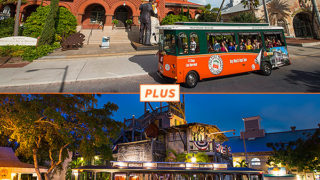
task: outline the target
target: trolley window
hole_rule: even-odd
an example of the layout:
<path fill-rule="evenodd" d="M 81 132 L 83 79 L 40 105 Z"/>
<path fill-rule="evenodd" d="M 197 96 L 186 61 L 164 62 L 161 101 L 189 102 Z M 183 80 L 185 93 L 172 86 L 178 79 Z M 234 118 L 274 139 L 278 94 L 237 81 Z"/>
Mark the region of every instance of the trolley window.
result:
<path fill-rule="evenodd" d="M 186 34 L 184 33 L 180 33 L 178 36 L 178 47 L 179 51 L 178 49 L 179 54 L 188 54 L 188 38 Z"/>
<path fill-rule="evenodd" d="M 199 39 L 197 34 L 195 33 L 191 33 L 190 36 L 190 53 L 193 54 L 198 53 L 200 52 Z"/>
<path fill-rule="evenodd" d="M 239 50 L 242 51 L 246 51 L 259 50 L 263 47 L 262 46 L 261 34 L 257 32 L 248 32 L 244 33 L 239 33 Z"/>
<path fill-rule="evenodd" d="M 168 53 L 174 54 L 176 51 L 176 45 L 175 36 L 172 34 L 166 34 L 164 38 L 164 43 L 163 47 L 164 45 L 163 49 Z"/>
<path fill-rule="evenodd" d="M 262 33 L 264 34 L 265 45 L 267 49 L 275 47 L 285 46 L 283 33 L 281 32 L 266 32 Z"/>
<path fill-rule="evenodd" d="M 237 46 L 236 48 L 234 33 L 207 33 L 207 39 L 208 53 L 221 52 L 231 52 L 236 51 Z"/>

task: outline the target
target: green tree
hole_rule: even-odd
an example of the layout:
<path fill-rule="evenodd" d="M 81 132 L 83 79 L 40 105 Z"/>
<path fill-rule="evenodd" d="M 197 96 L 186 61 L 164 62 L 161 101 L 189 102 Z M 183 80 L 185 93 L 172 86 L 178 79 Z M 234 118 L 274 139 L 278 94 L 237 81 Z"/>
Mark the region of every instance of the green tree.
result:
<path fill-rule="evenodd" d="M 178 153 L 174 150 L 171 149 L 166 152 L 166 156 L 165 161 L 168 162 L 185 162 L 186 160 L 186 154 L 184 153 Z"/>
<path fill-rule="evenodd" d="M 201 12 L 197 20 L 197 21 L 202 22 L 216 22 L 217 14 L 217 10 L 218 12 L 219 8 L 211 8 L 211 5 L 209 4 L 203 7 L 200 7 L 199 9 Z"/>
<path fill-rule="evenodd" d="M 110 118 L 113 112 L 118 109 L 117 105 L 111 103 L 107 103 L 101 108 L 97 108 L 97 100 L 95 95 L 86 95 L 0 95 L 0 134 L 9 137 L 11 141 L 16 141 L 19 146 L 16 151 L 20 155 L 27 157 L 32 157 L 36 172 L 39 179 L 41 180 L 39 166 L 41 161 L 46 160 L 50 162 L 48 170 L 45 174 L 45 179 L 49 179 L 55 168 L 61 166 L 61 164 L 68 156 L 68 152 L 77 150 L 85 159 L 91 159 L 98 151 L 105 157 L 112 158 L 110 138 L 115 138 L 119 131 L 117 122 Z"/>
<path fill-rule="evenodd" d="M 29 16 L 24 24 L 24 28 L 23 35 L 25 36 L 34 37 L 39 37 L 44 28 L 45 22 L 50 10 L 50 6 L 46 6 L 44 7 L 38 7 L 36 11 L 37 12 L 34 12 Z M 60 40 L 62 36 L 68 36 L 76 32 L 76 28 L 77 24 L 76 18 L 67 8 L 63 7 L 59 7 L 55 33 L 56 33 L 56 40 Z"/>
<path fill-rule="evenodd" d="M 267 164 L 271 165 L 271 163 L 279 164 L 280 163 L 290 169 L 293 168 L 297 168 L 301 172 L 309 172 L 320 171 L 320 128 L 318 128 L 314 133 L 306 134 L 306 139 L 299 138 L 298 140 L 285 143 L 268 143 L 267 146 L 273 149 L 274 155 L 269 157 Z"/>
<path fill-rule="evenodd" d="M 242 5 L 243 3 L 244 8 L 247 8 L 248 7 L 251 12 L 254 13 L 254 9 L 260 5 L 259 2 L 259 0 L 241 0 Z"/>
<path fill-rule="evenodd" d="M 232 17 L 231 20 L 232 22 L 243 23 L 258 23 L 261 21 L 257 18 L 256 18 L 255 14 L 251 12 L 243 12 L 238 15 Z"/>
<path fill-rule="evenodd" d="M 8 19 L 1 20 L 0 23 L 0 38 L 5 37 L 12 36 L 14 31 L 14 18 L 6 18 Z"/>
<path fill-rule="evenodd" d="M 235 162 L 237 163 L 236 167 L 247 167 L 247 164 L 245 160 L 241 160 L 243 161 L 238 162 L 240 161 Z"/>
<path fill-rule="evenodd" d="M 162 25 L 171 25 L 175 23 L 176 22 L 188 22 L 189 20 L 187 16 L 181 15 L 175 15 L 171 14 L 162 19 L 161 24 Z"/>
<path fill-rule="evenodd" d="M 46 19 L 45 24 L 40 37 L 39 42 L 38 42 L 40 46 L 43 45 L 50 45 L 53 43 L 55 39 L 57 16 L 59 5 L 58 6 L 59 0 L 51 0 L 50 6 L 50 10 Z"/>
<path fill-rule="evenodd" d="M 182 15 L 184 15 L 184 10 L 182 6 L 180 10 L 180 15 L 184 16 Z"/>
<path fill-rule="evenodd" d="M 199 162 L 206 163 L 210 162 L 209 158 L 207 154 L 202 152 L 197 152 L 199 153 L 188 153 L 186 156 L 186 161 L 184 162 L 192 162 L 192 159 L 193 157 L 196 158 L 196 162 Z"/>

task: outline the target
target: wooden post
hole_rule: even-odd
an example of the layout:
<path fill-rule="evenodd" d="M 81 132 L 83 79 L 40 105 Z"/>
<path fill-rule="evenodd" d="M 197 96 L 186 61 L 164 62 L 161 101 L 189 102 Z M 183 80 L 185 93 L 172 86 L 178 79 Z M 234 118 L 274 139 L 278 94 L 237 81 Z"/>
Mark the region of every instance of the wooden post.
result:
<path fill-rule="evenodd" d="M 111 171 L 110 176 L 110 180 L 114 180 L 114 175 Z"/>
<path fill-rule="evenodd" d="M 94 173 L 94 180 L 96 180 L 96 172 L 92 172 Z"/>
<path fill-rule="evenodd" d="M 127 173 L 126 174 L 126 180 L 129 180 L 129 175 L 131 174 Z"/>

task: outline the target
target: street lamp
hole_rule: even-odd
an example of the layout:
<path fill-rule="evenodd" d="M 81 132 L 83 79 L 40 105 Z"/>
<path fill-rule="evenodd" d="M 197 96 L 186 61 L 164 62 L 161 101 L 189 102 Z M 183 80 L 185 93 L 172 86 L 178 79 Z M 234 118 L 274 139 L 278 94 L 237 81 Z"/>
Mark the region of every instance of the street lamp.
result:
<path fill-rule="evenodd" d="M 191 162 L 194 163 L 196 163 L 197 160 L 195 156 L 194 158 L 194 153 L 192 159 L 191 157 Z"/>

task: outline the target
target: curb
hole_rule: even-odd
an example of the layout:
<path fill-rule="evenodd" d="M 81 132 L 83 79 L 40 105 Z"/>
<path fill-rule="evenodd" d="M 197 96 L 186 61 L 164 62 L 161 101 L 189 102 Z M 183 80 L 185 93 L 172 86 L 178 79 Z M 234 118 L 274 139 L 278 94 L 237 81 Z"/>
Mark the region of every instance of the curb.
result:
<path fill-rule="evenodd" d="M 35 62 L 45 62 L 55 60 L 72 60 L 78 58 L 103 57 L 123 56 L 140 55 L 138 56 L 149 55 L 155 55 L 157 51 L 157 50 L 152 50 L 147 51 L 141 51 L 125 53 L 113 53 L 95 54 L 89 54 L 77 55 L 59 56 L 46 56 L 36 60 L 33 61 Z"/>
<path fill-rule="evenodd" d="M 311 43 L 288 43 L 286 44 L 292 46 L 305 47 L 309 47 L 313 46 L 320 45 L 320 42 L 313 42 Z"/>
<path fill-rule="evenodd" d="M 83 79 L 77 80 L 67 80 L 63 82 L 59 81 L 45 82 L 38 82 L 26 83 L 22 83 L 10 85 L 0 85 L 0 88 L 10 87 L 25 86 L 33 86 L 40 85 L 55 84 L 60 83 L 58 84 L 65 83 L 83 82 L 86 81 L 99 80 L 114 79 L 130 77 L 146 75 L 150 74 L 147 72 L 143 72 L 145 73 L 139 73 L 123 75 L 118 75 L 110 77 L 95 77 Z"/>

